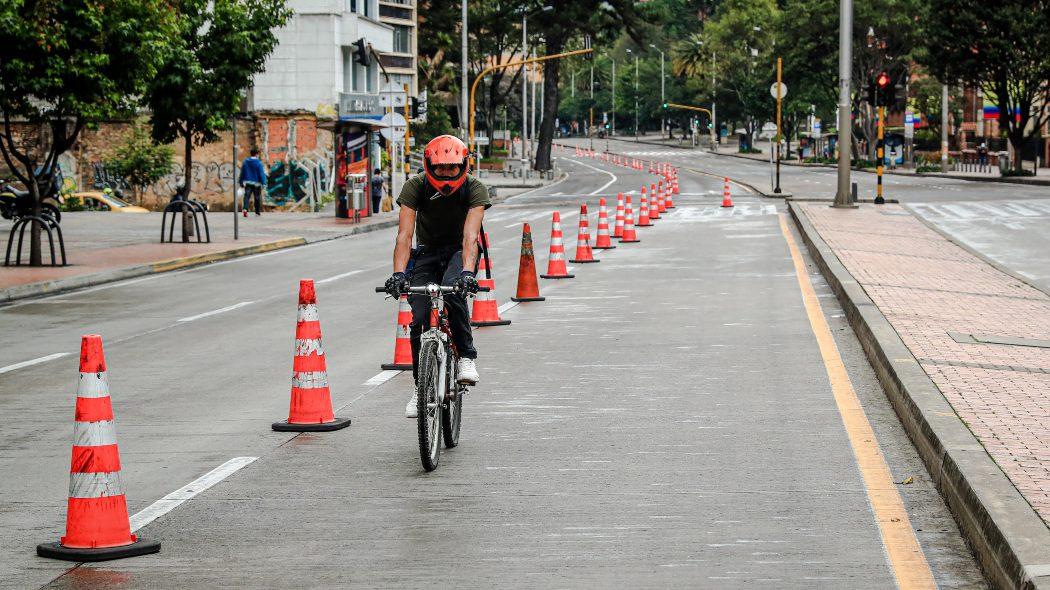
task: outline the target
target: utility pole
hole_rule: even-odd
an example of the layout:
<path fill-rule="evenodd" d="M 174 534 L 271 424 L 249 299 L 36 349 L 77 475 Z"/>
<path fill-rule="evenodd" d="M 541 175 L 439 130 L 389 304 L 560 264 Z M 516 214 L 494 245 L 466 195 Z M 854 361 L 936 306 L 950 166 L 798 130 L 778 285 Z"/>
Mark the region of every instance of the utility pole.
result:
<path fill-rule="evenodd" d="M 529 68 L 528 64 L 523 64 L 522 77 L 522 118 L 521 137 L 522 141 L 521 166 L 523 181 L 529 166 L 529 162 L 528 129 L 527 124 L 528 102 L 527 92 L 528 84 L 528 76 Z M 529 55 L 527 44 L 527 21 L 528 15 L 523 12 L 522 21 L 522 35 L 523 59 L 528 59 Z"/>
<path fill-rule="evenodd" d="M 636 99 L 635 98 L 634 113 L 635 124 L 634 127 L 634 133 L 636 138 L 636 142 L 639 141 L 638 120 L 638 102 L 637 98 L 638 84 L 638 54 L 628 48 L 626 53 L 634 55 L 635 59 L 635 66 L 634 87 Z"/>
<path fill-rule="evenodd" d="M 776 185 L 773 192 L 779 195 L 782 191 L 780 185 L 781 146 L 783 140 L 782 135 L 781 121 L 782 115 L 782 58 L 778 57 L 777 62 L 776 113 L 776 138 L 777 142 L 776 149 Z"/>
<path fill-rule="evenodd" d="M 461 0 L 461 17 L 462 21 L 461 34 L 461 87 L 460 110 L 460 120 L 461 136 L 466 142 L 467 138 L 468 100 L 468 90 L 469 86 L 468 71 L 468 4 L 467 0 Z"/>
<path fill-rule="evenodd" d="M 611 108 L 612 112 L 611 130 L 610 135 L 615 135 L 616 125 L 616 64 L 615 59 L 612 59 L 612 104 Z"/>
<path fill-rule="evenodd" d="M 712 143 L 711 148 L 711 152 L 717 152 L 717 146 L 720 141 L 720 134 L 718 128 L 716 113 L 716 106 L 715 97 L 717 89 L 717 81 L 715 72 L 716 60 L 716 53 L 712 51 L 712 91 L 711 114 L 712 131 L 711 138 Z"/>
<path fill-rule="evenodd" d="M 661 98 L 661 105 L 666 101 L 665 94 L 665 70 L 664 66 L 665 60 L 665 53 L 653 44 L 648 45 L 660 53 Z M 662 114 L 661 121 L 661 138 L 662 140 L 666 132 L 666 116 Z"/>
<path fill-rule="evenodd" d="M 852 133 L 850 111 L 851 70 L 852 62 L 852 0 L 840 0 L 839 63 L 839 88 L 838 137 L 839 151 L 837 189 L 833 207 L 848 208 L 857 207 L 852 202 L 850 182 L 850 138 Z"/>
<path fill-rule="evenodd" d="M 948 173 L 948 160 L 949 156 L 948 151 L 949 147 L 948 132 L 948 109 L 949 97 L 947 84 L 942 84 L 941 111 L 941 173 Z"/>

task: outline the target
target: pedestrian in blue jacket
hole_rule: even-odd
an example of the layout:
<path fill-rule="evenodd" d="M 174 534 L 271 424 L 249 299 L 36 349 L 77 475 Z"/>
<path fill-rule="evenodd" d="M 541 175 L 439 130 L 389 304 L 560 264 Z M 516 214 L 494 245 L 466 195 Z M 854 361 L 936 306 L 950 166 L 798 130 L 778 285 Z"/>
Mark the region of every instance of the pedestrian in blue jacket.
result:
<path fill-rule="evenodd" d="M 246 218 L 252 197 L 254 197 L 254 209 L 257 216 L 261 216 L 262 200 L 262 189 L 266 184 L 267 179 L 264 167 L 258 156 L 259 152 L 258 148 L 251 148 L 250 157 L 246 158 L 243 163 L 239 180 L 239 185 L 244 189 L 243 206 L 243 214 Z"/>

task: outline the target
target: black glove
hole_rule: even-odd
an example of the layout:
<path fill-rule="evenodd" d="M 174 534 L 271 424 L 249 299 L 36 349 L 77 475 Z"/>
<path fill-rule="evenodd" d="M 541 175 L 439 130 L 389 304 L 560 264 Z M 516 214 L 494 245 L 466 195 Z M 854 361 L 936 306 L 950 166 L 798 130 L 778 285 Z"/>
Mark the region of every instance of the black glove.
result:
<path fill-rule="evenodd" d="M 469 293 L 476 294 L 479 288 L 479 284 L 473 272 L 464 270 L 454 282 L 453 285 L 459 293 Z"/>
<path fill-rule="evenodd" d="M 385 291 L 391 296 L 398 299 L 404 291 L 406 291 L 409 285 L 408 281 L 404 272 L 395 272 L 387 280 L 385 284 Z"/>

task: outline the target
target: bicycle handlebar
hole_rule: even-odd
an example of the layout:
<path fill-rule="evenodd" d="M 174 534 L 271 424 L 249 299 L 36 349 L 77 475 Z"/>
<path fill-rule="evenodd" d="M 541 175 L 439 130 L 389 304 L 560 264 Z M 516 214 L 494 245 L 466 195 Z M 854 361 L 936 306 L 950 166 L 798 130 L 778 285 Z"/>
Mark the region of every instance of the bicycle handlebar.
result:
<path fill-rule="evenodd" d="M 412 286 L 404 293 L 427 295 L 427 286 Z M 456 288 L 451 286 L 438 285 L 439 291 L 442 293 L 456 293 Z M 387 288 L 383 287 L 375 287 L 375 292 L 380 293 L 385 293 Z M 491 288 L 485 287 L 479 287 L 477 292 L 489 292 Z"/>

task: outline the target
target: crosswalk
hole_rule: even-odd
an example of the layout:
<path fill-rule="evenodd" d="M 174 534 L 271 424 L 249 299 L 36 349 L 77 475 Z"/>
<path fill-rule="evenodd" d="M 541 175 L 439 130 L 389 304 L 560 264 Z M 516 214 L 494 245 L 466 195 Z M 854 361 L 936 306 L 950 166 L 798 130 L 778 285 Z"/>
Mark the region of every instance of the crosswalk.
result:
<path fill-rule="evenodd" d="M 983 220 L 1016 221 L 1029 219 L 1050 218 L 1050 199 L 1042 200 L 1025 200 L 970 201 L 946 203 L 911 203 L 906 205 L 916 213 L 932 221 L 947 220 Z"/>
<path fill-rule="evenodd" d="M 670 215 L 665 218 L 669 221 L 680 222 L 700 222 L 715 221 L 724 219 L 759 216 L 777 215 L 776 205 L 770 204 L 759 204 L 737 203 L 734 207 L 724 208 L 717 205 L 698 207 L 682 207 L 677 209 Z"/>

